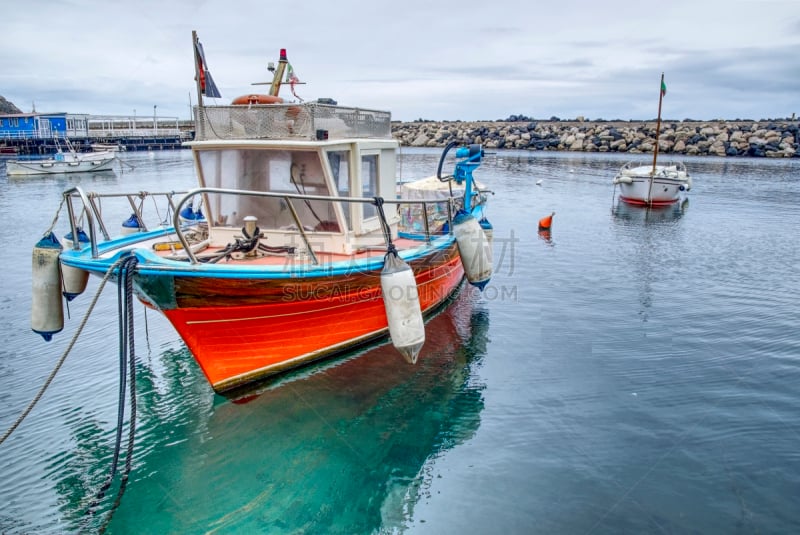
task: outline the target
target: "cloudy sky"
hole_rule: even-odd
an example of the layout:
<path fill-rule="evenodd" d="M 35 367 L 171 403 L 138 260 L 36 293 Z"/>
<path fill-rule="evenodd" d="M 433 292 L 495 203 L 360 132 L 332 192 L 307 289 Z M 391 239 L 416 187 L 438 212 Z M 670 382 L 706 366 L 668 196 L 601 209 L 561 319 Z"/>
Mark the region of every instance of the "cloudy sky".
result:
<path fill-rule="evenodd" d="M 656 117 L 660 76 L 663 71 L 668 89 L 662 116 L 669 119 L 778 118 L 800 115 L 800 0 L 667 0 L 647 2 L 608 0 L 456 0 L 301 0 L 294 2 L 263 0 L 138 0 L 130 3 L 101 0 L 3 0 L 0 36 L 0 94 L 24 111 L 85 113 L 103 115 L 152 115 L 155 105 L 159 116 L 189 117 L 190 102 L 196 104 L 191 30 L 197 30 L 224 104 L 239 95 L 266 90 L 250 84 L 268 80 L 267 61 L 277 61 L 279 48 L 287 48 L 290 62 L 305 85 L 296 88 L 299 96 L 309 100 L 327 96 L 345 105 L 390 110 L 395 120 L 493 120 L 519 113 L 533 118 L 648 119 Z"/>

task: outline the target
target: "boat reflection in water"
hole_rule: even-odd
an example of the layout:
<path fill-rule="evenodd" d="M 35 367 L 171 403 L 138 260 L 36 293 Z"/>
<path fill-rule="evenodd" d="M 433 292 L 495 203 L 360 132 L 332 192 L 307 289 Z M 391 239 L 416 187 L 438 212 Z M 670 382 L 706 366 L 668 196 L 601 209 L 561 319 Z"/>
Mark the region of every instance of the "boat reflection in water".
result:
<path fill-rule="evenodd" d="M 162 384 L 141 397 L 146 421 L 139 421 L 139 430 L 149 437 L 137 445 L 133 478 L 108 528 L 113 533 L 139 532 L 144 524 L 151 533 L 194 532 L 271 532 L 362 533 L 402 529 L 412 517 L 414 506 L 433 478 L 433 465 L 446 451 L 470 439 L 479 427 L 484 387 L 474 376 L 487 350 L 488 313 L 465 288 L 452 304 L 427 323 L 427 340 L 415 366 L 409 366 L 387 343 L 292 373 L 270 383 L 262 383 L 260 391 L 232 401 L 219 395 L 177 405 Z M 186 396 L 194 399 L 196 382 L 166 379 L 169 388 L 187 387 Z M 186 370 L 174 368 L 168 375 L 186 374 Z"/>
<path fill-rule="evenodd" d="M 624 202 L 617 202 L 612 207 L 612 213 L 617 221 L 626 222 L 663 223 L 673 222 L 680 219 L 688 209 L 689 203 L 688 198 L 678 202 L 663 206 L 645 206 L 635 205 Z"/>
<path fill-rule="evenodd" d="M 641 306 L 639 310 L 639 319 L 644 323 L 648 322 L 653 308 L 653 286 L 663 282 L 666 265 L 678 265 L 683 250 L 682 241 L 686 233 L 686 224 L 678 224 L 688 209 L 689 199 L 664 206 L 643 206 L 620 202 L 612 206 L 613 221 L 618 225 L 619 249 L 618 254 L 628 258 L 625 264 L 629 268 L 619 274 L 621 284 L 631 289 L 636 289 Z M 686 273 L 686 280 L 692 280 L 691 274 Z"/>

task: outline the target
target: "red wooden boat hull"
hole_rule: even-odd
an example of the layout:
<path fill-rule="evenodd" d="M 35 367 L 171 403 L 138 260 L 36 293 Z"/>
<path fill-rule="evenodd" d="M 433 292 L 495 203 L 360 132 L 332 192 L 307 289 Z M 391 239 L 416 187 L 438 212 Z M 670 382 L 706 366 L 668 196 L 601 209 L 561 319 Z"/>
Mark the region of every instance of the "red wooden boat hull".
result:
<path fill-rule="evenodd" d="M 159 298 L 148 297 L 169 319 L 189 348 L 215 391 L 221 392 L 319 359 L 341 353 L 369 340 L 385 336 L 388 328 L 380 282 L 380 270 L 311 279 L 296 278 L 264 279 L 224 279 L 200 277 L 175 277 L 173 306 L 167 305 L 163 295 Z M 420 303 L 423 313 L 431 312 L 452 295 L 463 279 L 464 273 L 455 242 L 449 247 L 410 263 L 417 281 Z"/>

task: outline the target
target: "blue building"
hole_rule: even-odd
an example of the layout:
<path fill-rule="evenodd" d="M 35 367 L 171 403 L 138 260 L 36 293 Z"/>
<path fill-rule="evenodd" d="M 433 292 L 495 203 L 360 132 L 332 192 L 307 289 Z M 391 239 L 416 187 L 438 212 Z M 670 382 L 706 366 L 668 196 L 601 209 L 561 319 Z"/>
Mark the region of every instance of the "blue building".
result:
<path fill-rule="evenodd" d="M 35 113 L 7 114 L 0 114 L 0 140 L 29 140 L 61 138 L 68 138 L 72 139 L 89 137 L 88 126 L 88 115 L 61 113 Z"/>

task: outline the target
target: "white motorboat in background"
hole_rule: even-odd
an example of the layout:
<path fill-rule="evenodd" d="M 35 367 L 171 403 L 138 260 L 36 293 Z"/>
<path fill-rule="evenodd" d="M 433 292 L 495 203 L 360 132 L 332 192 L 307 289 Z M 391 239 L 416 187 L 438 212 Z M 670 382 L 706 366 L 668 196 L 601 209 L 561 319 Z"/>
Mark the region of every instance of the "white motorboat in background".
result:
<path fill-rule="evenodd" d="M 116 157 L 115 151 L 91 152 L 82 153 L 75 150 L 74 146 L 67 139 L 63 140 L 65 146 L 61 145 L 62 140 L 55 139 L 57 152 L 45 158 L 8 160 L 7 165 L 7 176 L 24 176 L 46 174 L 103 171 L 101 170 L 111 170 Z"/>

